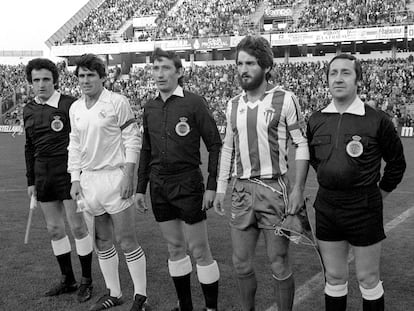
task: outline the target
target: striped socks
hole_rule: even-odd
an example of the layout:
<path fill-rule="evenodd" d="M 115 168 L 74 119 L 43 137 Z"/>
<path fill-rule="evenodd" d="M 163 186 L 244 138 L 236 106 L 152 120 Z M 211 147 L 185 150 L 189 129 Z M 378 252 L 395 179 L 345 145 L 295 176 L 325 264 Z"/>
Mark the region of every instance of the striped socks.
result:
<path fill-rule="evenodd" d="M 146 291 L 147 280 L 146 277 L 146 258 L 144 252 L 140 246 L 135 250 L 128 253 L 124 253 L 129 271 L 134 285 L 134 296 L 137 294 L 144 296 L 147 296 Z"/>
<path fill-rule="evenodd" d="M 97 251 L 98 260 L 105 282 L 106 286 L 110 291 L 110 296 L 118 298 L 122 296 L 120 285 L 118 268 L 119 262 L 119 257 L 114 245 L 110 249 L 101 251 Z"/>

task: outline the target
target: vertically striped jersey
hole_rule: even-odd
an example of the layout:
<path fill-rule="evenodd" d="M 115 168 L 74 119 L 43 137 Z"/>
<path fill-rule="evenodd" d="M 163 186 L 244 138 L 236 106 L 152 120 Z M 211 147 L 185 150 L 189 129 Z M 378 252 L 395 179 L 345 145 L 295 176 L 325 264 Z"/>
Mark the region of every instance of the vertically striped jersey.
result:
<path fill-rule="evenodd" d="M 294 94 L 277 87 L 273 87 L 265 92 L 262 98 L 253 103 L 247 100 L 247 96 L 244 92 L 229 101 L 226 114 L 227 120 L 227 126 L 221 158 L 217 192 L 221 193 L 225 192 L 230 172 L 230 168 L 233 155 L 233 176 L 242 179 L 255 178 L 274 179 L 286 173 L 287 171 L 288 139 L 291 138 L 296 148 L 296 160 L 309 160 L 309 153 L 307 141 L 305 134 L 305 123 L 301 113 L 297 99 Z"/>

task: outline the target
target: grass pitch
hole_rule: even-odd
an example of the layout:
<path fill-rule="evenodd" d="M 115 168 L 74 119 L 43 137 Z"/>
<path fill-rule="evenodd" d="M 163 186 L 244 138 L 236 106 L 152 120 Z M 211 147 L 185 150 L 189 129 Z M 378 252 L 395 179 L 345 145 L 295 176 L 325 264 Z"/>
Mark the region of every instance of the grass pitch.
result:
<path fill-rule="evenodd" d="M 69 294 L 56 297 L 43 297 L 43 293 L 59 278 L 59 269 L 53 254 L 41 210 L 35 211 L 28 245 L 23 244 L 29 204 L 26 189 L 24 158 L 24 136 L 13 137 L 8 134 L 0 133 L 0 311 L 41 310 L 86 310 L 106 290 L 95 255 L 93 263 L 94 292 L 92 300 L 82 304 L 77 303 L 75 294 Z M 413 310 L 414 297 L 411 285 L 414 275 L 414 267 L 411 263 L 414 255 L 414 217 L 411 216 L 389 231 L 383 245 L 382 266 L 382 277 L 386 294 L 386 310 L 403 311 Z M 168 253 L 164 242 L 151 212 L 145 215 L 136 215 L 136 230 L 138 238 L 147 256 L 148 293 L 151 305 L 154 311 L 170 310 L 177 300 L 172 282 L 168 274 L 167 263 Z M 213 254 L 219 264 L 221 274 L 219 300 L 220 311 L 239 310 L 237 284 L 231 262 L 231 244 L 228 223 L 228 216 L 220 217 L 209 211 L 208 223 L 210 242 Z M 403 182 L 386 200 L 384 206 L 384 223 L 388 223 L 414 205 L 413 187 L 414 183 L 414 141 L 408 138 L 403 140 L 408 167 Z M 274 304 L 273 295 L 272 279 L 264 248 L 263 238 L 258 243 L 255 264 L 259 285 L 256 298 L 258 311 L 267 310 Z M 297 288 L 303 286 L 320 270 L 316 256 L 310 247 L 292 245 L 291 253 Z M 307 292 L 304 300 L 295 306 L 295 311 L 323 311 L 323 284 L 319 283 Z M 129 310 L 132 301 L 133 287 L 122 252 L 120 252 L 120 275 L 124 304 L 110 310 Z M 360 295 L 355 277 L 353 264 L 351 262 L 348 303 L 348 310 L 362 310 Z M 195 273 L 193 273 L 192 284 L 194 307 L 199 311 L 204 305 L 203 297 Z M 314 172 L 311 168 L 308 180 L 306 194 L 313 198 L 317 189 Z M 72 243 L 72 261 L 76 275 L 80 280 L 80 266 L 75 251 L 74 241 L 69 233 Z M 203 162 L 208 161 L 203 155 Z M 228 194 L 225 201 L 229 202 Z"/>

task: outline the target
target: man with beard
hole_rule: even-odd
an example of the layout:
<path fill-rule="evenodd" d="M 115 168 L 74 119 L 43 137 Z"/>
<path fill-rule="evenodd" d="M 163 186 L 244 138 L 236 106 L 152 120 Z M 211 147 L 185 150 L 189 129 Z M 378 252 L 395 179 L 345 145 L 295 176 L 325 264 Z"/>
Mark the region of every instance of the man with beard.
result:
<path fill-rule="evenodd" d="M 229 101 L 226 114 L 227 126 L 221 157 L 217 191 L 214 206 L 216 213 L 224 215 L 223 203 L 230 172 L 230 167 L 233 160 L 233 175 L 235 179 L 233 187 L 230 225 L 233 248 L 233 264 L 239 281 L 240 299 L 243 311 L 255 310 L 255 297 L 257 282 L 253 266 L 253 259 L 259 235 L 263 232 L 275 287 L 275 298 L 279 311 L 292 310 L 295 287 L 292 271 L 288 259 L 289 239 L 275 234 L 275 228 L 289 214 L 293 215 L 303 206 L 304 200 L 303 192 L 308 170 L 309 153 L 307 140 L 304 134 L 304 123 L 297 100 L 294 94 L 268 83 L 273 63 L 273 55 L 269 42 L 261 37 L 247 36 L 237 45 L 236 60 L 240 82 L 243 92 Z M 296 148 L 296 174 L 295 183 L 291 190 L 287 176 L 287 140 L 290 135 Z"/>

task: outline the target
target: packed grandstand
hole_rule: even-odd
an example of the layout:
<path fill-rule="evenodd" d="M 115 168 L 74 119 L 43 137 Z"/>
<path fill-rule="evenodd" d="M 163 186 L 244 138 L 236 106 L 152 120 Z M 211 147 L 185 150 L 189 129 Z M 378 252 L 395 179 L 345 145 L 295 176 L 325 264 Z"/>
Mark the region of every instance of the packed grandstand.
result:
<path fill-rule="evenodd" d="M 257 0 L 251 1 L 243 0 L 91 0 L 80 11 L 48 40 L 53 49 L 66 46 L 76 47 L 79 55 L 89 47 L 104 46 L 110 42 L 122 47 L 129 42 L 154 42 L 152 47 L 159 42 L 176 42 L 163 40 L 191 39 L 199 43 L 205 38 L 218 38 L 223 42 L 225 38 L 234 38 L 253 33 L 270 34 L 272 43 L 274 34 L 305 33 L 319 40 L 321 30 L 366 29 L 366 33 L 357 33 L 369 37 L 369 29 L 376 29 L 384 35 L 386 40 L 345 42 L 342 47 L 351 46 L 350 52 L 368 54 L 372 50 L 393 50 L 392 58 L 381 57 L 362 61 L 364 69 L 360 92 L 362 98 L 368 103 L 388 112 L 391 117 L 397 118 L 401 125 L 412 126 L 412 104 L 414 100 L 414 58 L 408 53 L 413 50 L 411 41 L 414 36 L 413 13 L 410 2 L 403 0 L 349 0 L 345 1 L 331 0 Z M 187 61 L 185 71 L 185 87 L 205 97 L 219 126 L 225 123 L 224 110 L 229 99 L 239 92 L 236 68 L 229 43 L 228 52 L 210 47 L 209 51 L 186 51 L 183 56 Z M 310 54 L 299 41 L 288 48 L 274 47 L 275 51 L 281 51 L 286 61 L 276 62 L 270 82 L 292 91 L 298 96 L 303 112 L 307 115 L 327 104 L 330 98 L 325 79 L 326 59 L 320 60 L 315 57 L 298 62 L 288 58 L 289 50 L 303 50 L 303 57 Z M 122 58 L 116 63 L 108 64 L 109 72 L 105 87 L 128 97 L 139 121 L 145 102 L 155 94 L 155 86 L 151 77 L 150 50 L 139 59 L 144 62 L 140 66 L 126 65 Z M 0 94 L 4 124 L 18 124 L 21 117 L 22 108 L 32 95 L 30 87 L 24 77 L 24 65 L 0 65 Z M 80 96 L 80 91 L 70 65 L 73 54 L 66 61 L 59 63 L 60 73 L 59 89 L 63 93 Z M 314 54 L 316 50 L 337 52 L 341 44 L 333 40 L 325 45 L 307 44 Z M 197 63 L 196 52 L 206 61 Z M 405 50 L 403 57 L 396 57 L 397 52 Z M 400 32 L 402 37 L 391 37 L 393 33 Z"/>

